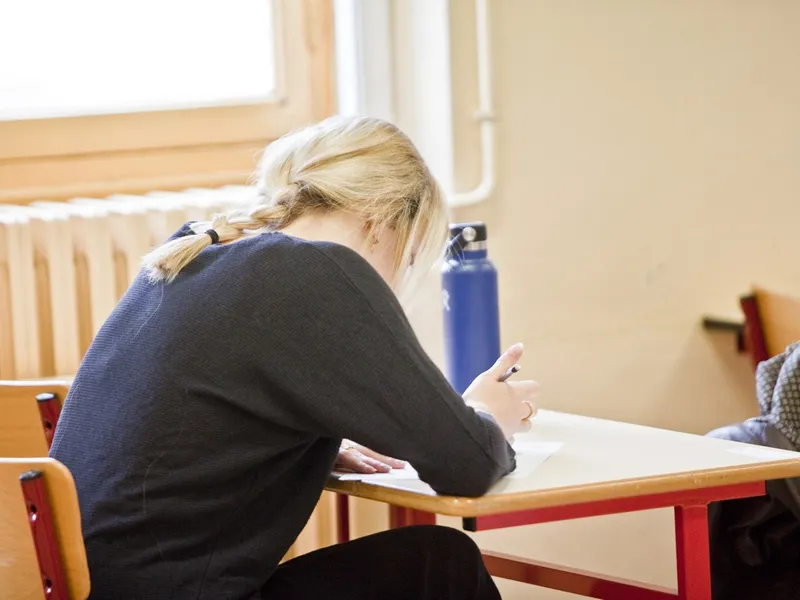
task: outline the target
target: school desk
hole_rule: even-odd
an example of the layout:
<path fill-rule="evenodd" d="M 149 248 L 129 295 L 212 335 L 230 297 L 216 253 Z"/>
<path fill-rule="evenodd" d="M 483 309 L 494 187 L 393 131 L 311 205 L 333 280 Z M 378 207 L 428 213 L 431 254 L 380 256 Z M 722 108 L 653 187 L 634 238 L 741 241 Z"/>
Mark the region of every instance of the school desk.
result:
<path fill-rule="evenodd" d="M 641 426 L 541 410 L 534 421 L 532 431 L 525 436 L 532 441 L 562 442 L 560 449 L 525 478 L 502 479 L 485 497 L 473 498 L 438 496 L 422 481 L 390 479 L 370 482 L 329 480 L 327 489 L 339 493 L 341 498 L 351 495 L 391 504 L 391 527 L 434 523 L 437 514 L 462 517 L 465 530 L 485 530 L 668 507 L 674 507 L 678 590 L 673 590 L 573 570 L 485 550 L 484 559 L 492 575 L 599 599 L 614 600 L 711 600 L 707 509 L 709 502 L 764 495 L 766 480 L 800 476 L 800 454 Z M 348 535 L 345 511 L 340 522 L 342 540 Z"/>

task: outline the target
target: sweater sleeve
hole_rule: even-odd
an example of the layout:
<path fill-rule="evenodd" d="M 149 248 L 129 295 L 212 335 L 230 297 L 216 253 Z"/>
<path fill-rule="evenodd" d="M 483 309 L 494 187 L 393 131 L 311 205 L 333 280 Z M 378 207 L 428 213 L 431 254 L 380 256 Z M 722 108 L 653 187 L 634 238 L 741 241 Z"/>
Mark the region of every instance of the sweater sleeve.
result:
<path fill-rule="evenodd" d="M 273 386 L 277 380 L 285 400 L 283 409 L 291 419 L 291 425 L 330 438 L 348 438 L 384 454 L 408 461 L 437 493 L 448 495 L 477 496 L 484 494 L 498 479 L 515 469 L 514 453 L 494 419 L 467 406 L 420 345 L 394 293 L 361 257 L 343 247 L 308 245 L 287 289 L 286 314 L 271 315 L 270 322 L 291 323 L 291 332 L 279 342 L 283 358 L 294 363 L 276 367 L 273 361 L 264 365 Z M 301 370 L 293 361 L 302 360 Z"/>

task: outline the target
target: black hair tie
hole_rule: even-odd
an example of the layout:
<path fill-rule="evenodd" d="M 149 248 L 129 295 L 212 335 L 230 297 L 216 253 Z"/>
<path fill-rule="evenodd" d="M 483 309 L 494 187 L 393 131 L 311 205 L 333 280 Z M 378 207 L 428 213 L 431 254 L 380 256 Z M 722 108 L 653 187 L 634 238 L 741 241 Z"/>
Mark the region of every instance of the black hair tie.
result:
<path fill-rule="evenodd" d="M 211 243 L 212 245 L 218 243 L 219 243 L 220 239 L 218 233 L 213 229 L 209 229 L 204 232 L 204 233 L 208 235 L 211 239 Z"/>

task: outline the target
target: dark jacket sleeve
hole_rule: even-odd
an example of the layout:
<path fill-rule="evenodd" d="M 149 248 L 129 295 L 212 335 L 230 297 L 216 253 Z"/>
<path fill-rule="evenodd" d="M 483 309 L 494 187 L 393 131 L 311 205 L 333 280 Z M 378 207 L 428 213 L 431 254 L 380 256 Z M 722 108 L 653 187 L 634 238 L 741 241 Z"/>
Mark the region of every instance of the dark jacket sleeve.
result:
<path fill-rule="evenodd" d="M 268 360 L 263 365 L 266 385 L 278 387 L 284 400 L 283 415 L 287 425 L 325 437 L 350 439 L 384 454 L 408 461 L 437 493 L 449 495 L 481 496 L 501 477 L 515 469 L 514 453 L 494 419 L 467 406 L 421 347 L 393 292 L 361 257 L 341 247 L 307 246 L 298 250 L 296 273 L 291 282 L 281 282 L 287 296 L 278 313 L 267 316 L 274 330 L 289 323 L 291 331 L 280 340 L 281 360 Z"/>

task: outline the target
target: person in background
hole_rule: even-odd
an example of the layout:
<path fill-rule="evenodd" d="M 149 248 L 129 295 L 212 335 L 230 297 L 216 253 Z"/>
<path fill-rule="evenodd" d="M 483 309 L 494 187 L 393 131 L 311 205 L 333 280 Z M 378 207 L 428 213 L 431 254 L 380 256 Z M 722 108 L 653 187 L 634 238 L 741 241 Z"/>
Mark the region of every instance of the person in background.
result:
<path fill-rule="evenodd" d="M 498 382 L 499 377 L 522 358 L 522 345 L 514 345 L 460 397 L 419 345 L 396 296 L 425 274 L 442 253 L 448 219 L 440 190 L 411 141 L 392 125 L 376 119 L 336 117 L 290 134 L 267 146 L 258 172 L 259 201 L 255 206 L 218 215 L 209 223 L 190 223 L 144 258 L 144 269 L 98 333 L 79 370 L 62 412 L 51 453 L 74 474 L 80 501 L 94 600 L 413 599 L 497 599 L 499 594 L 472 539 L 454 529 L 432 526 L 395 529 L 280 562 L 311 514 L 334 465 L 368 472 L 400 466 L 407 460 L 437 493 L 478 497 L 516 466 L 509 439 L 528 428 L 538 387 L 534 381 Z"/>
<path fill-rule="evenodd" d="M 800 479 L 782 479 L 766 482 L 766 495 L 759 497 L 713 503 L 709 510 L 709 521 L 713 600 L 797 600 L 800 596 Z M 800 342 L 788 347 L 785 352 L 759 364 L 756 375 L 757 394 L 762 416 L 712 431 L 709 436 L 728 440 L 793 451 L 800 451 Z"/>

